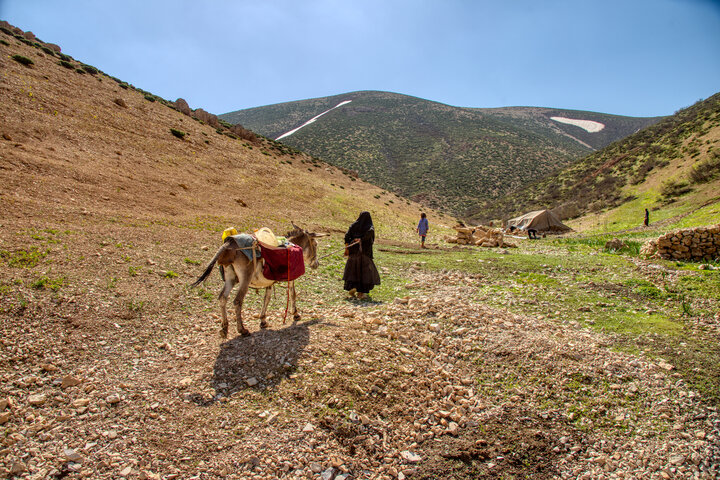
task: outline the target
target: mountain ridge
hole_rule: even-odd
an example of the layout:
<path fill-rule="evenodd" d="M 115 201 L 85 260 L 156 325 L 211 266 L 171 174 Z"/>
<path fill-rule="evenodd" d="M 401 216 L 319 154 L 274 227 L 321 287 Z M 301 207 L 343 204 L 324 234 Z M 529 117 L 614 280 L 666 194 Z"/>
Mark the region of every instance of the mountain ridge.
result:
<path fill-rule="evenodd" d="M 282 143 L 301 149 L 334 165 L 357 171 L 361 178 L 415 200 L 460 214 L 483 200 L 497 198 L 520 187 L 528 178 L 540 178 L 575 161 L 585 155 L 657 121 L 658 117 L 638 118 L 598 113 L 540 107 L 468 108 L 450 106 L 442 103 L 390 92 L 359 91 L 343 94 L 253 108 L 219 115 L 220 119 L 239 124 L 268 137 L 275 138 L 297 129 L 293 134 L 282 138 Z M 594 134 L 580 127 L 555 121 L 551 117 L 573 118 L 601 123 L 604 127 Z M 305 122 L 321 114 L 321 118 L 304 126 Z M 340 108 L 332 109 L 342 102 L 348 102 Z"/>

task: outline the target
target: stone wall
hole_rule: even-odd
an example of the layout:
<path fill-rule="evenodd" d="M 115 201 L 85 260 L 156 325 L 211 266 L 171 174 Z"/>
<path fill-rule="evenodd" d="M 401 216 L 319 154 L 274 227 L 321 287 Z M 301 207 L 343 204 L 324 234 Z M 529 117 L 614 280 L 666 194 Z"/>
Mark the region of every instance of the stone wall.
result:
<path fill-rule="evenodd" d="M 668 233 L 655 240 L 650 240 L 643 245 L 640 254 L 647 256 L 652 256 L 658 258 L 681 260 L 714 260 L 720 257 L 720 224 L 713 226 L 684 229 Z"/>

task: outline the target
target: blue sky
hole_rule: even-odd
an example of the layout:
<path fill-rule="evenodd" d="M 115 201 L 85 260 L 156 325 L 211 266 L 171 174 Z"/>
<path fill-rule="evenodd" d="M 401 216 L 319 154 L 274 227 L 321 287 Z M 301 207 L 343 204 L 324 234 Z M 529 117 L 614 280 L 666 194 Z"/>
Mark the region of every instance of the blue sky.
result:
<path fill-rule="evenodd" d="M 0 0 L 0 18 L 35 34 L 44 41 L 60 45 L 64 52 L 105 72 L 170 100 L 185 98 L 191 106 L 218 114 L 244 108 L 364 90 L 391 91 L 464 107 L 538 106 L 587 110 L 631 116 L 667 115 L 720 91 L 720 0 L 224 0 L 125 0 L 121 2 L 98 0 Z"/>

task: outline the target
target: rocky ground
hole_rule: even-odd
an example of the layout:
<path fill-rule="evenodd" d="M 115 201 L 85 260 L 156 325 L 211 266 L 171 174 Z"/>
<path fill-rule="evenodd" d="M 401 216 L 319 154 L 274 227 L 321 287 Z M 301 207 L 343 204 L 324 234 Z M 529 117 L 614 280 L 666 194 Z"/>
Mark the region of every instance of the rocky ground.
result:
<path fill-rule="evenodd" d="M 720 473 L 720 415 L 673 373 L 673 365 L 611 351 L 606 337 L 583 329 L 492 309 L 472 301 L 479 278 L 459 272 L 432 274 L 410 267 L 412 295 L 385 304 L 353 301 L 310 309 L 300 323 L 283 325 L 276 311 L 273 328 L 222 342 L 217 336 L 217 313 L 191 309 L 183 316 L 174 311 L 164 315 L 108 315 L 109 304 L 92 305 L 61 296 L 41 299 L 3 317 L 1 419 L 4 434 L 0 467 L 7 478 L 319 478 L 716 478 Z M 98 327 L 95 316 L 104 316 L 105 325 Z"/>

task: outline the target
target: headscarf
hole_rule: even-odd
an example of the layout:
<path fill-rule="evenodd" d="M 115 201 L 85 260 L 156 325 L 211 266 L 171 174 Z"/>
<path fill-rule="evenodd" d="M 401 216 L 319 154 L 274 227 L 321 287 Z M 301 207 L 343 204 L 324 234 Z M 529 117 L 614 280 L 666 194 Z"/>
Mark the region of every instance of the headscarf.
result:
<path fill-rule="evenodd" d="M 368 231 L 373 230 L 374 232 L 374 227 L 370 213 L 366 211 L 362 211 L 355 222 L 351 224 L 345 236 L 345 243 L 350 244 L 354 239 L 363 238 Z"/>

